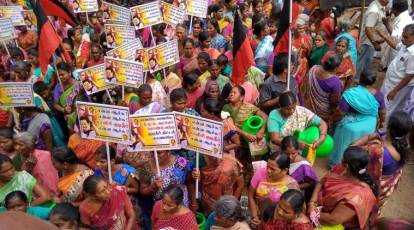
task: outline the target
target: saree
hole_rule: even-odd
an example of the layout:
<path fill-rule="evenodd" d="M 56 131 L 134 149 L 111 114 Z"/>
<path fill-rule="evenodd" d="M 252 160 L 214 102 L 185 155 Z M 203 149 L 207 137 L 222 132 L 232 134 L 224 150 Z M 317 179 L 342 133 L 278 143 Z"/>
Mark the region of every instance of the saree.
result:
<path fill-rule="evenodd" d="M 309 57 L 309 67 L 313 67 L 315 65 L 320 65 L 323 57 L 330 49 L 328 45 L 326 43 L 324 46 L 312 49 L 312 50 Z"/>
<path fill-rule="evenodd" d="M 342 97 L 346 102 L 356 112 L 347 112 L 340 122 L 336 126 L 333 137 L 335 145 L 333 151 L 329 157 L 329 165 L 334 166 L 342 161 L 342 156 L 345 150 L 350 144 L 364 136 L 372 133 L 375 131 L 377 122 L 377 116 L 380 105 L 374 96 L 365 88 L 361 86 L 356 86 L 345 91 Z"/>
<path fill-rule="evenodd" d="M 281 219 L 276 219 L 272 218 L 272 219 L 263 224 L 263 230 L 313 230 L 314 228 L 312 224 L 313 223 L 290 223 L 285 220 Z"/>
<path fill-rule="evenodd" d="M 350 221 L 342 224 L 346 227 L 358 227 L 363 230 L 367 225 L 370 214 L 376 203 L 376 198 L 370 188 L 363 185 L 359 182 L 345 178 L 337 174 L 341 171 L 340 167 L 337 167 L 329 174 L 322 179 L 322 188 L 318 195 L 318 204 L 323 207 L 322 212 L 332 212 L 338 204 L 345 204 L 356 212 L 356 218 L 354 218 Z"/>
<path fill-rule="evenodd" d="M 349 48 L 348 53 L 349 55 L 352 59 L 353 65 L 356 65 L 358 61 L 358 52 L 356 43 L 357 43 L 355 38 L 351 35 L 349 33 L 343 32 L 342 33 L 338 35 L 335 39 L 335 45 L 337 41 L 342 38 L 347 38 L 349 42 Z"/>
<path fill-rule="evenodd" d="M 32 191 L 34 186 L 37 182 L 35 178 L 27 172 L 25 171 L 19 171 L 21 172 L 16 172 L 15 176 L 6 184 L 1 187 L 0 190 L 0 206 L 4 206 L 4 200 L 7 195 L 11 192 L 16 191 L 21 191 L 25 193 L 28 199 L 29 203 L 33 200 Z"/>
<path fill-rule="evenodd" d="M 86 178 L 91 175 L 93 175 L 93 171 L 87 168 L 80 171 L 78 171 L 70 175 L 66 175 L 61 177 L 58 183 L 58 188 L 60 192 L 62 192 L 64 201 L 67 202 L 75 202 L 81 194 L 82 193 L 83 183 Z"/>
<path fill-rule="evenodd" d="M 259 68 L 262 72 L 267 73 L 268 66 L 268 62 L 267 61 L 270 55 L 272 55 L 273 51 L 273 38 L 269 35 L 267 35 L 260 41 L 254 53 L 254 58 L 257 68 Z"/>
<path fill-rule="evenodd" d="M 64 90 L 62 90 L 61 85 L 57 84 L 54 90 L 54 95 L 55 99 L 58 99 L 59 103 L 62 107 L 68 106 L 72 106 L 74 105 L 76 96 L 79 94 L 80 90 L 80 86 L 79 82 L 74 82 L 71 86 Z M 67 115 L 66 120 L 67 118 L 68 128 L 71 128 L 75 125 L 77 116 L 76 112 L 72 112 L 71 114 Z"/>
<path fill-rule="evenodd" d="M 197 222 L 193 212 L 189 211 L 187 213 L 180 215 L 176 215 L 162 216 L 160 215 L 162 211 L 162 201 L 157 201 L 154 206 L 154 208 L 151 216 L 152 224 L 152 229 L 157 230 L 165 229 L 188 230 L 197 230 L 198 228 Z"/>
<path fill-rule="evenodd" d="M 79 134 L 78 133 L 74 133 L 69 139 L 68 143 L 68 147 L 72 150 L 79 160 L 86 163 L 89 168 L 95 169 L 96 167 L 95 153 L 98 148 L 104 144 L 104 142 L 96 140 L 88 139 L 81 138 Z"/>
<path fill-rule="evenodd" d="M 243 102 L 239 109 L 235 109 L 230 105 L 232 104 L 227 104 L 223 107 L 223 111 L 228 112 L 232 118 L 236 127 L 241 128 L 245 122 L 246 122 L 249 117 L 257 113 L 260 110 L 254 105 L 249 103 Z"/>
<path fill-rule="evenodd" d="M 83 203 L 80 205 L 81 220 L 88 219 L 84 222 L 90 223 L 91 226 L 109 230 L 121 230 L 125 229 L 127 222 L 127 218 L 125 212 L 125 206 L 129 205 L 131 206 L 125 187 L 113 185 L 111 187 L 111 194 L 110 199 L 106 201 L 96 213 L 90 213 L 87 204 Z M 136 230 L 139 227 L 135 223 L 132 229 Z"/>
<path fill-rule="evenodd" d="M 348 52 L 347 53 L 343 55 L 342 60 L 340 64 L 337 68 L 336 70 L 336 74 L 341 81 L 343 91 L 347 89 L 350 86 L 352 78 L 354 77 L 356 73 L 356 69 L 351 57 Z M 322 59 L 322 63 L 328 57 L 336 54 L 332 51 L 328 51 Z"/>
<path fill-rule="evenodd" d="M 294 135 L 295 131 L 303 131 L 310 126 L 320 122 L 320 118 L 311 111 L 305 108 L 300 106 L 296 106 L 296 108 L 293 114 L 288 118 L 287 118 L 286 122 L 283 127 L 280 134 L 283 137 Z"/>

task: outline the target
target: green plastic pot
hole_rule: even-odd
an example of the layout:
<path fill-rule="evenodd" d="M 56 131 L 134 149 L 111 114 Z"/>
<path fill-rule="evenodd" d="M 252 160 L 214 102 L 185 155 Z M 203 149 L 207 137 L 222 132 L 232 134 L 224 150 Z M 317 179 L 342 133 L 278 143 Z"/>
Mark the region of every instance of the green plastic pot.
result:
<path fill-rule="evenodd" d="M 196 218 L 198 225 L 198 229 L 201 230 L 205 230 L 206 226 L 206 219 L 203 213 L 197 212 L 196 214 Z"/>
<path fill-rule="evenodd" d="M 256 135 L 262 127 L 264 122 L 262 117 L 257 115 L 252 115 L 254 116 L 249 117 L 242 127 L 242 130 L 252 135 Z"/>
<path fill-rule="evenodd" d="M 294 134 L 294 136 L 297 140 L 305 143 L 310 144 L 316 141 L 319 137 L 319 128 L 315 126 L 312 126 L 301 132 L 297 130 Z M 324 141 L 316 150 L 316 157 L 320 158 L 324 158 L 328 156 L 332 152 L 334 147 L 334 143 L 333 138 L 329 135 L 327 135 Z M 307 153 L 307 150 L 308 149 L 304 150 L 304 154 L 306 157 Z"/>

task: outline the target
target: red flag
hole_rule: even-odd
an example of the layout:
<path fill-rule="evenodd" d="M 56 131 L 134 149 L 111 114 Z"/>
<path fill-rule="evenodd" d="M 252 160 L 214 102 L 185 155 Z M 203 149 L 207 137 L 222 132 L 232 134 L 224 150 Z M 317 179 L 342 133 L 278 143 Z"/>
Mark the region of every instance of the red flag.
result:
<path fill-rule="evenodd" d="M 254 59 L 254 55 L 249 41 L 246 36 L 247 32 L 241 20 L 237 9 L 236 11 L 234 24 L 233 35 L 233 55 L 232 78 L 232 82 L 237 85 L 241 84 L 243 83 L 248 70 L 251 66 L 255 65 Z"/>
<path fill-rule="evenodd" d="M 284 0 L 284 2 L 282 10 L 280 17 L 280 21 L 276 37 L 273 43 L 273 44 L 275 48 L 274 53 L 277 54 L 284 53 L 288 53 L 289 49 L 289 36 L 288 32 L 289 30 L 289 26 L 294 25 L 299 14 L 299 5 L 296 1 L 292 0 L 292 1 L 294 1 L 292 5 L 292 21 L 289 25 L 290 17 L 290 2 L 291 0 Z"/>
<path fill-rule="evenodd" d="M 68 10 L 66 6 L 65 6 L 58 0 L 38 0 L 46 15 L 47 16 L 54 16 L 59 17 L 63 19 L 69 24 L 73 26 L 78 24 L 77 21 L 76 17 Z"/>
<path fill-rule="evenodd" d="M 61 39 L 56 32 L 53 27 L 51 23 L 45 14 L 38 0 L 35 4 L 32 0 L 31 1 L 33 8 L 33 10 L 37 18 L 38 26 L 38 41 L 39 61 L 42 73 L 46 74 L 48 65 L 52 56 L 61 43 Z"/>

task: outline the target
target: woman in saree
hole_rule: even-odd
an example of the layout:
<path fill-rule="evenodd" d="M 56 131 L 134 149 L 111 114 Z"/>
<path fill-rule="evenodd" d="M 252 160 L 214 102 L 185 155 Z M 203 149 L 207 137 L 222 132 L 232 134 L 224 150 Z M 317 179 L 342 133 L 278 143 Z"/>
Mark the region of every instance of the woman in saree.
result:
<path fill-rule="evenodd" d="M 53 105 L 56 110 L 61 113 L 65 115 L 66 122 L 69 129 L 72 129 L 76 121 L 75 100 L 76 96 L 80 93 L 80 83 L 75 80 L 72 76 L 72 69 L 70 65 L 64 62 L 57 64 L 57 72 L 60 79 L 60 84 L 56 84 L 53 93 L 53 101 L 54 101 Z"/>
<path fill-rule="evenodd" d="M 152 89 L 150 85 L 148 84 L 142 84 L 137 90 L 137 94 L 139 98 L 137 102 L 131 102 L 129 106 L 131 115 L 132 114 L 143 114 L 158 113 L 165 109 L 164 108 L 161 104 L 155 101 L 152 101 L 153 95 Z"/>
<path fill-rule="evenodd" d="M 199 50 L 201 51 L 199 52 L 207 52 L 209 55 L 211 59 L 217 59 L 220 54 L 221 56 L 221 53 L 215 48 L 211 47 L 211 37 L 209 33 L 207 32 L 201 32 L 199 36 L 200 46 Z"/>
<path fill-rule="evenodd" d="M 316 65 L 311 68 L 308 74 L 305 78 L 301 90 L 301 95 L 304 106 L 313 112 L 329 124 L 333 123 L 332 122 L 332 115 L 335 111 L 339 103 L 341 93 L 342 89 L 340 80 L 335 73 L 337 68 L 341 61 L 341 57 L 338 55 L 332 55 L 327 58 L 321 65 Z"/>
<path fill-rule="evenodd" d="M 267 73 L 268 69 L 268 62 L 269 56 L 273 54 L 273 39 L 269 34 L 269 29 L 267 20 L 262 20 L 259 22 L 254 24 L 253 28 L 253 32 L 259 42 L 257 47 L 254 51 L 254 58 L 256 65 L 256 67 L 260 69 L 262 72 Z"/>
<path fill-rule="evenodd" d="M 93 175 L 93 171 L 84 165 L 79 163 L 79 160 L 71 150 L 65 147 L 59 147 L 54 149 L 53 154 L 53 163 L 55 167 L 60 171 L 62 175 L 59 179 L 58 186 L 59 191 L 59 195 L 55 197 L 55 201 L 60 202 L 79 202 L 82 198 L 82 188 L 84 180 L 89 176 Z"/>
<path fill-rule="evenodd" d="M 337 110 L 338 118 L 333 119 L 339 120 L 336 125 L 333 137 L 335 143 L 333 151 L 329 157 L 329 166 L 332 167 L 341 162 L 342 156 L 346 148 L 355 141 L 366 135 L 373 133 L 377 127 L 377 119 L 379 115 L 379 127 L 382 127 L 385 115 L 384 95 L 373 87 L 376 80 L 376 75 L 364 73 L 360 78 L 360 84 L 356 87 L 350 88 L 343 93 L 339 106 Z"/>
<path fill-rule="evenodd" d="M 56 194 L 58 189 L 57 187 L 58 181 L 58 173 L 56 169 L 52 164 L 51 153 L 47 151 L 41 150 L 35 148 L 35 137 L 28 132 L 22 132 L 14 135 L 14 143 L 16 151 L 18 152 L 22 162 L 21 169 L 26 171 L 36 178 L 39 184 L 43 186 L 47 190 L 49 194 Z"/>
<path fill-rule="evenodd" d="M 219 25 L 216 19 L 215 20 L 214 18 L 209 20 L 207 30 L 211 37 L 211 48 L 217 49 L 220 53 L 224 53 L 227 50 L 228 46 L 228 42 L 223 35 L 220 34 L 220 30 Z"/>
<path fill-rule="evenodd" d="M 308 210 L 311 216 L 320 216 L 319 221 L 313 220 L 323 225 L 342 225 L 346 228 L 353 229 L 368 229 L 370 215 L 377 201 L 376 196 L 378 193 L 378 187 L 371 178 L 368 173 L 369 154 L 365 150 L 359 147 L 350 147 L 345 151 L 342 163 L 336 167 L 322 179 L 317 185 L 308 206 Z M 320 205 L 323 209 L 317 209 Z"/>
<path fill-rule="evenodd" d="M 248 194 L 249 206 L 252 218 L 251 224 L 256 227 L 261 225 L 261 217 L 264 211 L 270 204 L 279 202 L 281 195 L 289 189 L 300 189 L 295 179 L 288 175 L 290 160 L 289 156 L 287 154 L 280 152 L 269 153 L 266 167 L 261 168 L 256 171 L 251 181 Z"/>
<path fill-rule="evenodd" d="M 115 230 L 135 230 L 139 228 L 136 222 L 136 216 L 131 203 L 127 195 L 126 188 L 118 185 L 109 185 L 103 178 L 92 175 L 85 179 L 83 186 L 83 191 L 86 195 L 86 199 L 79 205 L 80 218 L 81 222 L 91 227 L 95 227 L 100 229 Z"/>
<path fill-rule="evenodd" d="M 183 42 L 183 45 L 184 49 L 183 54 L 180 58 L 180 62 L 176 65 L 177 69 L 177 75 L 182 78 L 185 75 L 191 72 L 196 70 L 198 66 L 197 57 L 198 52 L 193 52 L 195 51 L 195 47 L 194 40 L 190 38 L 185 38 Z"/>
<path fill-rule="evenodd" d="M 296 96 L 290 92 L 286 92 L 281 94 L 279 98 L 279 102 L 280 108 L 272 111 L 269 115 L 269 120 L 267 124 L 268 131 L 270 134 L 270 138 L 275 148 L 277 149 L 279 148 L 275 146 L 280 146 L 282 141 L 284 137 L 289 136 L 293 136 L 296 131 L 301 132 L 311 126 L 318 126 L 320 135 L 318 139 L 312 144 L 314 148 L 318 147 L 325 139 L 327 134 L 327 123 L 311 111 L 302 106 L 298 106 L 297 103 Z M 302 143 L 300 143 L 301 150 L 306 146 Z"/>
<path fill-rule="evenodd" d="M 205 88 L 205 86 L 208 80 L 211 78 L 210 67 L 212 63 L 210 56 L 205 52 L 200 52 L 197 57 L 198 65 L 198 67 L 197 72 L 201 74 L 198 78 L 197 80 L 201 87 L 201 88 Z"/>
<path fill-rule="evenodd" d="M 223 195 L 214 205 L 214 211 L 210 213 L 207 219 L 206 224 L 206 230 L 251 230 L 244 215 L 241 203 L 238 199 L 233 196 L 229 195 Z"/>
<path fill-rule="evenodd" d="M 184 197 L 184 192 L 179 185 L 172 184 L 165 189 L 162 196 L 162 199 L 156 202 L 153 209 L 151 217 L 152 223 L 152 229 L 157 230 L 165 229 L 170 228 L 180 230 L 197 230 L 198 226 L 193 212 L 186 207 L 183 203 Z"/>
<path fill-rule="evenodd" d="M 18 190 L 24 192 L 28 199 L 29 203 L 33 206 L 40 205 L 50 200 L 49 194 L 37 181 L 34 177 L 25 171 L 16 171 L 11 159 L 7 155 L 0 154 L 0 206 L 4 206 L 4 201 L 6 196 L 11 192 Z"/>
<path fill-rule="evenodd" d="M 337 43 L 339 39 L 346 38 L 348 39 L 349 43 L 349 49 L 348 51 L 349 55 L 352 59 L 353 65 L 356 65 L 358 61 L 357 39 L 358 38 L 351 34 L 351 26 L 352 22 L 346 16 L 339 21 L 338 25 L 340 33 L 339 34 L 335 39 L 335 43 Z"/>
<path fill-rule="evenodd" d="M 215 99 L 221 102 L 223 101 L 221 95 L 219 86 L 217 82 L 212 80 L 208 80 L 205 86 L 203 95 L 197 99 L 196 104 L 196 110 L 200 115 L 202 107 L 206 100 L 212 98 L 210 99 Z"/>
<path fill-rule="evenodd" d="M 67 146 L 67 147 L 72 150 L 76 157 L 82 162 L 86 164 L 89 168 L 94 169 L 96 168 L 95 153 L 98 148 L 102 145 L 104 144 L 104 142 L 97 140 L 81 138 L 80 133 L 75 133 L 70 136 Z"/>
<path fill-rule="evenodd" d="M 327 43 L 327 38 L 328 40 L 326 33 L 321 31 L 322 32 L 317 33 L 314 40 L 314 46 L 309 56 L 309 68 L 313 67 L 315 65 L 320 65 L 321 63 L 322 58 L 330 49 Z"/>
<path fill-rule="evenodd" d="M 344 37 L 337 40 L 336 41 L 335 45 L 335 49 L 336 50 L 327 52 L 322 59 L 322 63 L 326 61 L 327 58 L 335 54 L 340 56 L 341 57 L 341 61 L 335 72 L 337 77 L 341 80 L 342 91 L 346 90 L 347 89 L 352 85 L 353 81 L 354 80 L 352 80 L 356 73 L 356 69 L 351 57 L 348 52 L 349 50 L 349 40 Z"/>
<path fill-rule="evenodd" d="M 199 76 L 196 72 L 192 72 L 184 76 L 183 81 L 183 88 L 185 89 L 187 97 L 185 107 L 188 108 L 195 109 L 197 100 L 204 92 L 203 88 L 200 86 L 200 82 L 198 81 L 199 77 Z"/>
<path fill-rule="evenodd" d="M 403 168 L 409 157 L 410 151 L 408 141 L 409 132 L 413 129 L 412 121 L 410 119 L 409 115 L 403 112 L 398 112 L 391 115 L 387 127 L 387 132 L 382 134 L 378 132 L 363 137 L 354 143 L 352 144 L 356 146 L 366 147 L 370 155 L 370 161 L 368 169 L 371 176 L 375 182 L 379 185 L 380 189 L 378 208 L 381 209 L 397 187 L 402 175 Z"/>

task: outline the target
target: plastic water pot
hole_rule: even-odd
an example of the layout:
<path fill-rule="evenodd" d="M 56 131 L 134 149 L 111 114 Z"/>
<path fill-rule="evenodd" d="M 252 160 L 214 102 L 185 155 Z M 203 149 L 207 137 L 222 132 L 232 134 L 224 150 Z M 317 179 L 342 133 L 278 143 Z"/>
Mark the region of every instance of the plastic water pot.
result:
<path fill-rule="evenodd" d="M 317 140 L 319 137 L 319 128 L 315 126 L 312 126 L 301 132 L 297 130 L 294 134 L 294 135 L 297 140 L 305 143 L 310 144 Z M 333 151 L 334 143 L 333 138 L 329 135 L 327 135 L 324 141 L 316 150 L 316 155 L 318 158 L 322 158 L 326 157 Z M 304 154 L 308 153 L 304 150 Z"/>
<path fill-rule="evenodd" d="M 198 229 L 201 230 L 205 230 L 206 226 L 206 219 L 203 213 L 197 212 L 196 214 L 196 218 L 198 225 Z"/>
<path fill-rule="evenodd" d="M 252 135 L 256 135 L 262 127 L 264 122 L 262 117 L 261 117 L 257 115 L 252 115 L 254 116 L 249 117 L 242 127 L 242 130 Z"/>

